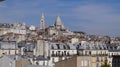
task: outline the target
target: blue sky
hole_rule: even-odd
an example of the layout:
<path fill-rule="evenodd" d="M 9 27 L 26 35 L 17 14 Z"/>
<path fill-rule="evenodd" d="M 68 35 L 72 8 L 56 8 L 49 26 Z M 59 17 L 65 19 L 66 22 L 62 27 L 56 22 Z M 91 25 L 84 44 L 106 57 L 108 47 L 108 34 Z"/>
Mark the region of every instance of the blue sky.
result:
<path fill-rule="evenodd" d="M 38 27 L 40 26 L 40 18 L 42 13 L 44 13 L 45 17 L 45 23 L 48 25 L 53 25 L 57 16 L 61 16 L 62 21 L 65 26 L 69 29 L 79 31 L 83 31 L 89 34 L 105 35 L 116 36 L 120 36 L 120 0 L 7 0 L 5 1 L 0 3 L 0 23 L 11 23 L 18 22 L 23 23 L 21 22 L 26 22 L 27 25 L 34 25 Z"/>

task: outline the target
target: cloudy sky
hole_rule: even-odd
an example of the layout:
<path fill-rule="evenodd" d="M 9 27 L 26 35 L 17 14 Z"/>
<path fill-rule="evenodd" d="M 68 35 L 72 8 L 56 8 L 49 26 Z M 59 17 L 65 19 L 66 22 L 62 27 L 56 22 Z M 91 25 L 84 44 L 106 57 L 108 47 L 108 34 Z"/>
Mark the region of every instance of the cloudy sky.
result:
<path fill-rule="evenodd" d="M 120 36 L 120 0 L 7 0 L 3 2 L 0 2 L 0 23 L 11 23 L 18 22 L 23 23 L 21 22 L 26 22 L 27 25 L 34 25 L 38 27 L 40 26 L 40 18 L 42 13 L 44 13 L 45 17 L 45 23 L 48 25 L 53 25 L 57 16 L 61 16 L 62 21 L 65 26 L 69 29 L 79 31 L 83 31 L 89 34 L 105 35 L 116 36 Z"/>

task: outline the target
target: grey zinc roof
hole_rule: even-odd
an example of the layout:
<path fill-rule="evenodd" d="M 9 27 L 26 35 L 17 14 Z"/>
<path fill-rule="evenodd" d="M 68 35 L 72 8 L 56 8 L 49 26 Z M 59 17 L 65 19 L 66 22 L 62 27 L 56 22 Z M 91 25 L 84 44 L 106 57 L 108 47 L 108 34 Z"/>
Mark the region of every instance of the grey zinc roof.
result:
<path fill-rule="evenodd" d="M 73 44 L 67 43 L 69 44 L 59 43 L 50 43 L 51 47 L 51 49 L 58 49 L 63 50 L 64 49 L 69 50 L 76 49 L 76 48 Z"/>
<path fill-rule="evenodd" d="M 75 51 L 76 48 L 77 47 L 70 43 L 67 44 L 70 46 L 70 49 L 74 49 Z"/>
<path fill-rule="evenodd" d="M 16 46 L 15 42 L 0 42 L 0 49 L 18 49 L 18 46 Z"/>
<path fill-rule="evenodd" d="M 66 47 L 65 44 L 61 43 L 52 43 L 51 45 L 53 49 L 64 49 L 63 45 L 64 46 Z"/>
<path fill-rule="evenodd" d="M 107 45 L 108 50 L 111 51 L 120 51 L 120 46 L 118 45 L 109 45 L 111 44 Z"/>

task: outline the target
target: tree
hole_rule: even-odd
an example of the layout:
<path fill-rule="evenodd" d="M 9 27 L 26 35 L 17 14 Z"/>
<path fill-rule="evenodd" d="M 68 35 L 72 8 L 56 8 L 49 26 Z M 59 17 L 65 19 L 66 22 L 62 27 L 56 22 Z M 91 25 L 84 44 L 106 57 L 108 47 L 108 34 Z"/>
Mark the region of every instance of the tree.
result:
<path fill-rule="evenodd" d="M 106 60 L 105 63 L 100 66 L 103 67 L 111 67 L 110 64 L 106 63 L 108 62 Z"/>

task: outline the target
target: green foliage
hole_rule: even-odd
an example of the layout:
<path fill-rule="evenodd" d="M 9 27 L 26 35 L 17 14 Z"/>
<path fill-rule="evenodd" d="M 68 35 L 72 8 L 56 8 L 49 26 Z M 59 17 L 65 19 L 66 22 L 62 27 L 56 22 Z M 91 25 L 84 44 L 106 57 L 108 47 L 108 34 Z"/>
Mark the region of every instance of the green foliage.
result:
<path fill-rule="evenodd" d="M 110 64 L 109 65 L 106 61 L 103 65 L 100 66 L 103 67 L 111 67 Z"/>

